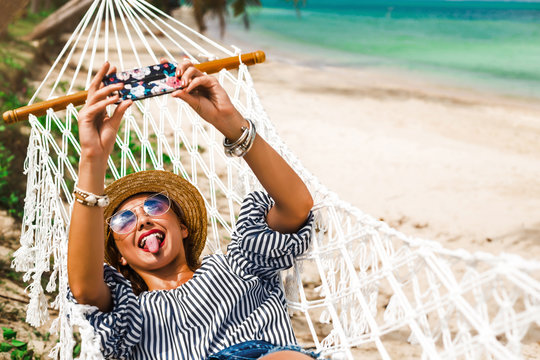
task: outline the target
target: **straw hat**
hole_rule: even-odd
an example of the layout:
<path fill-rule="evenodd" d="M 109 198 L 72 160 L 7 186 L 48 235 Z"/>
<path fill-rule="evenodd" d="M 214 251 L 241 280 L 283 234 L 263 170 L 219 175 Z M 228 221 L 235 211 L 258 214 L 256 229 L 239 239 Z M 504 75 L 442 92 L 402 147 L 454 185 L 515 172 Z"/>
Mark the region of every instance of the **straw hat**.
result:
<path fill-rule="evenodd" d="M 166 191 L 170 199 L 175 201 L 180 207 L 184 214 L 186 223 L 193 245 L 192 251 L 195 259 L 198 259 L 205 245 L 207 230 L 207 216 L 203 198 L 196 187 L 182 177 L 171 172 L 159 170 L 150 170 L 148 171 L 141 171 L 127 175 L 115 181 L 105 188 L 104 192 L 110 198 L 110 203 L 104 210 L 104 219 L 109 218 L 126 199 L 134 195 L 147 192 L 156 193 Z M 105 233 L 107 238 L 108 225 L 105 225 Z"/>

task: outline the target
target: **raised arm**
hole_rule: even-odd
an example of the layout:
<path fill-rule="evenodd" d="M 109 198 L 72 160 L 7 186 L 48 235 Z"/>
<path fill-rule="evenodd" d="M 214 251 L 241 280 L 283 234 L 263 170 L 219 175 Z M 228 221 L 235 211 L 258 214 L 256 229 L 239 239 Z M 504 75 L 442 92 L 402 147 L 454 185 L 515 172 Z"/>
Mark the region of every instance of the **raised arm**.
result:
<path fill-rule="evenodd" d="M 244 158 L 270 196 L 274 199 L 275 205 L 269 212 L 267 216 L 268 225 L 273 229 L 284 233 L 296 231 L 303 225 L 313 205 L 313 200 L 305 184 L 280 155 L 263 139 L 257 135 L 252 147 Z M 178 66 L 177 75 L 181 76 L 181 81 L 185 86 L 183 90 L 176 91 L 173 95 L 186 101 L 199 115 L 218 129 L 229 141 L 234 141 L 242 135 L 242 126 L 248 126 L 247 122 L 234 107 L 225 91 L 221 86 L 216 78 L 203 74 L 193 67 L 191 63 L 186 61 Z"/>
<path fill-rule="evenodd" d="M 131 105 L 131 101 L 124 101 L 117 107 L 111 117 L 107 116 L 106 107 L 118 101 L 118 96 L 111 96 L 113 92 L 122 89 L 122 84 L 111 85 L 106 87 L 102 87 L 101 80 L 108 72 L 109 64 L 105 63 L 93 79 L 88 90 L 87 102 L 81 110 L 78 117 L 79 139 L 81 147 L 81 156 L 79 164 L 78 182 L 77 186 L 82 190 L 98 195 L 102 195 L 104 190 L 104 180 L 108 157 L 112 150 L 121 119 L 127 108 Z M 103 274 L 104 252 L 104 229 L 103 208 L 95 206 L 91 207 L 75 202 L 73 208 L 70 225 L 68 249 L 68 276 L 70 288 L 75 298 L 79 303 L 97 306 L 102 311 L 109 311 L 112 307 L 112 300 L 110 291 L 104 280 Z"/>

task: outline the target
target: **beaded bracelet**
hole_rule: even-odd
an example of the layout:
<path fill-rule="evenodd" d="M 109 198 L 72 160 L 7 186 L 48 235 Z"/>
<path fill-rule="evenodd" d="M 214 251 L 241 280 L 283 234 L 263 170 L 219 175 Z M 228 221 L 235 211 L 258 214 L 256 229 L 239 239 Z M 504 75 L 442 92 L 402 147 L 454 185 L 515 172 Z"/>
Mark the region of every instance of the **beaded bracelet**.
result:
<path fill-rule="evenodd" d="M 256 135 L 256 129 L 254 123 L 250 119 L 246 119 L 249 125 L 249 129 L 244 126 L 241 128 L 243 132 L 239 139 L 232 143 L 230 143 L 226 137 L 223 142 L 225 154 L 229 157 L 243 157 L 251 148 L 254 142 Z"/>
<path fill-rule="evenodd" d="M 88 192 L 82 190 L 75 186 L 73 193 L 75 197 L 75 200 L 83 205 L 93 207 L 97 206 L 100 207 L 105 207 L 109 205 L 109 197 L 106 195 L 98 195 Z"/>

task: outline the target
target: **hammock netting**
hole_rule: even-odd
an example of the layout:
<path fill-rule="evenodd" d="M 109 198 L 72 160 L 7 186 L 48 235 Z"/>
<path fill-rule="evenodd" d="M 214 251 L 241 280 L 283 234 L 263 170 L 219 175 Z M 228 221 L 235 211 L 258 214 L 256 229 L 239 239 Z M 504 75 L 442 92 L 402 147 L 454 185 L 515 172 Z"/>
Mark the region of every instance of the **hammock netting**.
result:
<path fill-rule="evenodd" d="M 316 224 L 309 252 L 297 259 L 295 267 L 281 274 L 292 320 L 300 345 L 314 348 L 333 359 L 374 358 L 390 359 L 392 354 L 409 354 L 413 358 L 519 359 L 538 344 L 532 333 L 537 333 L 540 325 L 540 262 L 528 261 L 513 255 L 494 255 L 446 249 L 434 242 L 408 237 L 341 200 L 305 169 L 280 139 L 259 101 L 247 67 L 242 64 L 238 70 L 220 72 L 216 75 L 243 116 L 253 120 L 259 133 L 284 157 L 305 181 L 313 195 Z M 58 332 L 60 340 L 51 353 L 52 358 L 70 359 L 75 342 L 73 332 L 78 330 L 82 339 L 82 358 L 100 358 L 99 347 L 91 327 L 83 315 L 87 308 L 67 302 L 67 236 L 80 148 L 77 139 L 77 108 L 71 105 L 64 111 L 51 110 L 42 118 L 30 117 L 31 134 L 25 167 L 27 189 L 20 247 L 12 264 L 16 270 L 25 272 L 30 299 L 26 320 L 36 327 L 49 320 L 48 307 L 58 308 L 59 315 L 52 323 L 52 331 Z M 262 188 L 244 161 L 224 156 L 221 135 L 181 101 L 167 95 L 136 102 L 125 115 L 109 165 L 106 183 L 132 172 L 151 169 L 166 169 L 181 175 L 197 186 L 205 198 L 209 219 L 206 254 L 224 252 L 234 226 L 240 202 L 247 193 Z M 146 2 L 138 0 L 96 0 L 82 19 L 37 90 L 31 102 L 53 98 L 87 88 L 94 72 L 107 59 L 121 71 L 156 63 L 161 56 L 177 62 L 186 54 L 194 63 L 239 54 L 236 47 L 226 48 L 200 34 Z M 51 277 L 44 290 L 41 282 L 43 274 Z M 57 293 L 49 305 L 45 292 Z"/>

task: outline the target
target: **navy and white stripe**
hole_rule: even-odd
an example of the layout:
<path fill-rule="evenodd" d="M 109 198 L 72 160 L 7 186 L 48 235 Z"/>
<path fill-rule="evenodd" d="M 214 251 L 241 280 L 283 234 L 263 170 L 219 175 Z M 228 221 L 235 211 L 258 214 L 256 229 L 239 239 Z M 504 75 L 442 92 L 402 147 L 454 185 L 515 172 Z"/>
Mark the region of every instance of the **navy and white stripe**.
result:
<path fill-rule="evenodd" d="M 266 223 L 266 214 L 274 203 L 266 193 L 257 192 L 251 194 L 245 199 L 240 212 L 236 230 L 229 245 L 227 255 L 212 255 L 204 258 L 201 266 L 190 281 L 173 290 L 161 290 L 142 293 L 137 300 L 132 292 L 128 282 L 112 268 L 106 268 L 106 278 L 114 296 L 114 310 L 109 313 L 94 312 L 89 318 L 102 340 L 102 353 L 108 358 L 131 359 L 205 359 L 210 355 L 230 346 L 249 340 L 264 340 L 276 345 L 297 344 L 286 308 L 286 302 L 280 283 L 278 271 L 292 266 L 294 257 L 304 252 L 309 245 L 313 218 L 312 214 L 300 230 L 293 234 L 281 234 L 270 229 Z"/>

